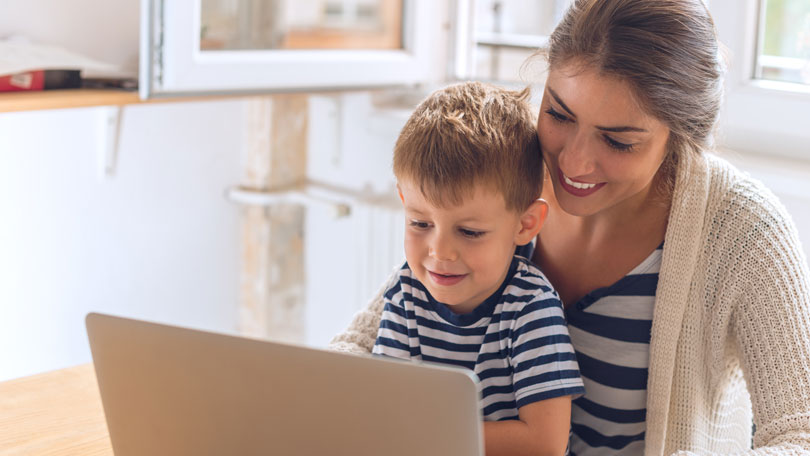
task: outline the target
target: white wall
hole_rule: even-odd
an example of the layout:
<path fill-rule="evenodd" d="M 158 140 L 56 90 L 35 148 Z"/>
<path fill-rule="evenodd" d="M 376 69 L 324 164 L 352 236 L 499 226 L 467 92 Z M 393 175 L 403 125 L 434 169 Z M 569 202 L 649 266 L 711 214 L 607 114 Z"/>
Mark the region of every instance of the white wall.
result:
<path fill-rule="evenodd" d="M 124 112 L 117 169 L 113 178 L 101 178 L 98 171 L 100 109 L 95 108 L 0 114 L 0 380 L 91 361 L 82 322 L 87 311 L 100 311 L 228 332 L 235 332 L 239 265 L 239 209 L 222 196 L 226 186 L 237 184 L 241 176 L 242 133 L 244 114 L 241 101 L 128 106 Z"/>
<path fill-rule="evenodd" d="M 223 198 L 224 187 L 238 183 L 241 177 L 244 113 L 241 101 L 128 106 L 124 113 L 116 175 L 105 180 L 99 177 L 99 143 L 103 138 L 101 108 L 0 114 L 0 380 L 90 361 L 83 320 L 86 311 L 95 310 L 227 332 L 235 331 L 239 275 L 239 208 Z M 0 2 L 0 37 L 23 36 L 37 43 L 56 45 L 136 73 L 138 61 L 139 6 L 138 0 L 29 0 Z"/>
<path fill-rule="evenodd" d="M 10 36 L 24 36 L 36 43 L 58 46 L 98 60 L 116 65 L 129 72 L 135 74 L 138 66 L 139 26 L 139 0 L 72 0 L 68 1 L 48 0 L 5 0 L 0 3 L 0 39 Z"/>
<path fill-rule="evenodd" d="M 389 195 L 393 201 L 378 205 L 356 204 L 348 217 L 336 218 L 328 208 L 312 207 L 307 212 L 305 228 L 305 258 L 307 282 L 306 323 L 306 344 L 324 347 L 332 337 L 346 327 L 354 313 L 362 308 L 395 267 L 404 261 L 403 239 L 404 233 L 404 220 L 396 197 L 391 162 L 394 143 L 407 117 L 402 111 L 373 109 L 370 93 L 350 93 L 339 96 L 315 96 L 310 98 L 309 152 L 307 173 L 310 179 L 352 190 L 360 190 L 367 195 Z"/>

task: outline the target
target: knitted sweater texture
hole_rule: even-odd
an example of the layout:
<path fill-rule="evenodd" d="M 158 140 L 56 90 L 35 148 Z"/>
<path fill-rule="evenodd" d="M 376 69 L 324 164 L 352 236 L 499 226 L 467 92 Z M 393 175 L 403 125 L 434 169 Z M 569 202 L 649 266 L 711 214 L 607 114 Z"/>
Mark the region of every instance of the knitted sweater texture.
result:
<path fill-rule="evenodd" d="M 651 334 L 647 408 L 646 455 L 783 455 L 810 454 L 810 275 L 796 230 L 785 209 L 771 192 L 718 157 L 708 155 L 680 160 L 664 246 Z M 356 353 L 371 353 L 383 308 L 382 290 L 357 314 L 347 330 L 333 338 L 331 349 Z M 752 417 L 757 431 L 751 440 Z"/>

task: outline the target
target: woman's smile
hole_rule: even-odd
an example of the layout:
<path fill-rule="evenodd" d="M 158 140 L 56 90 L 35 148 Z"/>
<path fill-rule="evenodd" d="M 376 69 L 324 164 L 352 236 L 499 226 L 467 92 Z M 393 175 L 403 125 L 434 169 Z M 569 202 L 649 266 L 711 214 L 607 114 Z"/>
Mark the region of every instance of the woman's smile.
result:
<path fill-rule="evenodd" d="M 605 186 L 606 182 L 596 183 L 589 183 L 576 181 L 564 175 L 564 173 L 558 168 L 559 180 L 562 188 L 571 194 L 578 197 L 585 197 L 591 195 Z"/>

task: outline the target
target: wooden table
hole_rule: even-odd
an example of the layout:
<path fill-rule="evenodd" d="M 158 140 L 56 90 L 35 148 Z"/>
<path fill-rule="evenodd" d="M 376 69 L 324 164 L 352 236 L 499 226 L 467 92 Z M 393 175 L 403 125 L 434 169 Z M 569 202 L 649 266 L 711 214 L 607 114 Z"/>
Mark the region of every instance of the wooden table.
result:
<path fill-rule="evenodd" d="M 92 363 L 0 383 L 0 454 L 5 456 L 20 455 L 47 455 L 51 456 L 74 455 L 98 455 L 113 456 L 112 450 Z"/>

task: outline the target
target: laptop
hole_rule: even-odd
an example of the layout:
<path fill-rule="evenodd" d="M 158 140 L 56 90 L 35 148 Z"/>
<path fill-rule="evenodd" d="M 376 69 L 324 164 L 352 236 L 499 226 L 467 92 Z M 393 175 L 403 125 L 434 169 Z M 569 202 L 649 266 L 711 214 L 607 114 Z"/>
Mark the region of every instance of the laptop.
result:
<path fill-rule="evenodd" d="M 91 313 L 86 318 L 86 327 L 113 450 L 116 456 L 203 455 L 348 455 L 355 456 L 408 455 L 483 455 L 482 420 L 475 377 L 470 371 L 440 365 L 352 355 L 208 332 L 101 314 Z"/>

